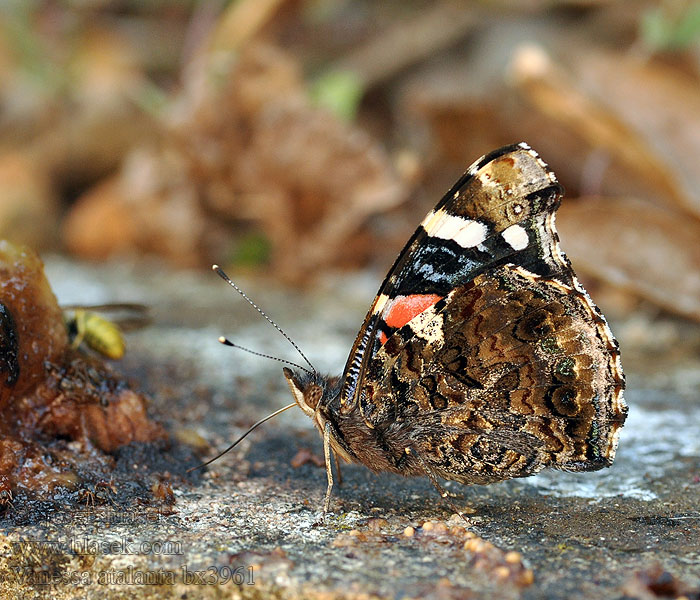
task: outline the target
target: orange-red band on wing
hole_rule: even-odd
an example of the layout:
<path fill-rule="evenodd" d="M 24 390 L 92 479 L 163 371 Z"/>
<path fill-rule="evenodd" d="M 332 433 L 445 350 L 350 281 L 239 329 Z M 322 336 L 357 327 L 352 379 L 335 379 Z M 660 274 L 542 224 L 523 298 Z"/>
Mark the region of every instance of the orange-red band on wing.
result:
<path fill-rule="evenodd" d="M 389 327 L 396 329 L 403 327 L 416 316 L 434 304 L 443 297 L 435 294 L 414 294 L 406 296 L 398 296 L 392 300 L 383 317 L 384 320 Z"/>

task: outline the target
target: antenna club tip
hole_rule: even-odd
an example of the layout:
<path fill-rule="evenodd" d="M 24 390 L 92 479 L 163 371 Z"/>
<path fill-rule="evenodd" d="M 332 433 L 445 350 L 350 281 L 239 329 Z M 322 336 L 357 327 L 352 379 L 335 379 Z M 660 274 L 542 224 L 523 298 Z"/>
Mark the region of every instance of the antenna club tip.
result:
<path fill-rule="evenodd" d="M 218 264 L 213 264 L 211 268 L 214 271 L 218 271 L 220 268 Z"/>
<path fill-rule="evenodd" d="M 224 336 L 219 336 L 218 338 L 218 342 L 224 344 L 228 341 L 227 340 Z"/>

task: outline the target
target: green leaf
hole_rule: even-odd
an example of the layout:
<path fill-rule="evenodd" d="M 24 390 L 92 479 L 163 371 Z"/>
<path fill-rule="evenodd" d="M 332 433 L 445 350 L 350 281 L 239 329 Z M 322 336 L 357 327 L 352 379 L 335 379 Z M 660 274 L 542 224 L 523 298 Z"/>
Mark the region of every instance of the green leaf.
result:
<path fill-rule="evenodd" d="M 317 105 L 328 109 L 341 119 L 351 122 L 356 116 L 359 104 L 364 93 L 364 87 L 360 78 L 357 74 L 350 71 L 336 71 L 332 70 L 324 73 L 313 82 L 310 88 L 310 95 L 313 102 Z"/>
<path fill-rule="evenodd" d="M 270 242 L 265 234 L 258 231 L 245 234 L 238 239 L 236 246 L 231 259 L 231 263 L 239 267 L 256 267 L 268 262 L 271 254 L 271 246 Z"/>
<path fill-rule="evenodd" d="M 661 7 L 651 9 L 643 13 L 640 23 L 641 36 L 646 45 L 655 51 L 672 50 L 680 50 L 700 41 L 700 3 L 692 3 L 680 14 L 674 17 Z"/>

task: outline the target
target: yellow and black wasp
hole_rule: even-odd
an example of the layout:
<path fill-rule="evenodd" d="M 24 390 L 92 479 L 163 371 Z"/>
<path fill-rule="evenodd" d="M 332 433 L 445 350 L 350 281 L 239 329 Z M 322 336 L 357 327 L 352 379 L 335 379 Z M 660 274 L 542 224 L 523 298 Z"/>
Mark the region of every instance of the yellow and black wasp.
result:
<path fill-rule="evenodd" d="M 83 306 L 77 305 L 62 306 L 64 320 L 69 336 L 71 345 L 75 350 L 82 345 L 110 359 L 119 359 L 123 357 L 126 347 L 123 332 L 145 326 L 149 321 L 147 313 L 148 308 L 142 304 L 124 303 Z M 116 314 L 115 318 L 108 318 L 103 314 Z"/>

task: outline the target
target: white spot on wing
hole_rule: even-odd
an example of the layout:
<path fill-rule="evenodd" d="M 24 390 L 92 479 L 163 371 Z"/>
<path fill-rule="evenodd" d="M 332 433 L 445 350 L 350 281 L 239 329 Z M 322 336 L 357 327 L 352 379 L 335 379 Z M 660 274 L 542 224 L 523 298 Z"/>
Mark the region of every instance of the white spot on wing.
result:
<path fill-rule="evenodd" d="M 516 224 L 510 226 L 501 233 L 503 238 L 515 251 L 525 249 L 529 243 L 529 238 L 526 230 L 521 226 Z"/>
<path fill-rule="evenodd" d="M 452 240 L 464 248 L 469 248 L 477 246 L 486 239 L 488 232 L 487 226 L 483 223 L 448 214 L 440 210 L 436 215 L 441 214 L 439 219 L 431 218 L 427 224 L 426 231 L 430 236 L 448 240 Z"/>
<path fill-rule="evenodd" d="M 454 239 L 459 245 L 465 248 L 477 246 L 485 240 L 488 233 L 488 229 L 485 224 L 475 221 L 463 220 L 466 224 L 462 228 Z"/>

